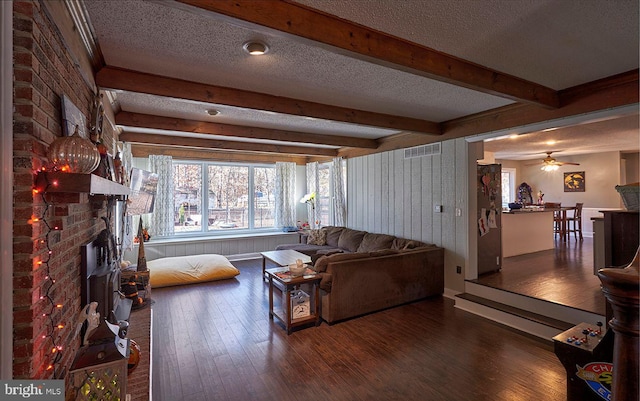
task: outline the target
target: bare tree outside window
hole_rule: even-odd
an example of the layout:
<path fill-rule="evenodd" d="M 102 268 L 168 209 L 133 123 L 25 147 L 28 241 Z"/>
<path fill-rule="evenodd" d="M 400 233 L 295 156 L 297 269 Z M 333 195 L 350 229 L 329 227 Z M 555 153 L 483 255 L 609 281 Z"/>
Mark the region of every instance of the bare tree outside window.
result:
<path fill-rule="evenodd" d="M 275 223 L 275 217 L 274 213 L 275 207 L 275 168 L 266 168 L 256 167 L 254 170 L 254 227 L 259 228 L 274 227 Z"/>
<path fill-rule="evenodd" d="M 273 228 L 275 223 L 275 168 L 270 166 L 239 165 L 198 162 L 173 162 L 174 188 L 175 233 L 179 233 L 224 231 L 231 230 Z"/>
<path fill-rule="evenodd" d="M 202 222 L 202 184 L 202 166 L 198 164 L 178 164 L 174 163 L 173 167 L 174 189 L 174 198 L 175 232 L 185 232 L 200 231 Z"/>

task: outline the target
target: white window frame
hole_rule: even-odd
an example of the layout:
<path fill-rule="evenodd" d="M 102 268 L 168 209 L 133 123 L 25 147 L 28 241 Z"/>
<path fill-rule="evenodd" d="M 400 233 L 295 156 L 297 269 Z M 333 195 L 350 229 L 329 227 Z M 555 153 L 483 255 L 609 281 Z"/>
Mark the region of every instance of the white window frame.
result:
<path fill-rule="evenodd" d="M 503 198 L 506 190 L 510 201 L 507 203 L 513 203 L 516 199 L 516 168 L 508 168 L 502 167 L 502 174 L 508 173 L 509 177 L 509 188 L 502 188 Z M 507 207 L 502 201 L 503 207 Z"/>
<path fill-rule="evenodd" d="M 201 182 L 201 211 L 202 215 L 207 215 L 207 220 L 203 216 L 202 221 L 208 222 L 199 224 L 200 230 L 195 230 L 184 232 L 175 232 L 171 238 L 193 236 L 217 236 L 258 233 L 271 232 L 280 231 L 275 227 L 268 227 L 254 228 L 254 217 L 255 208 L 253 198 L 249 196 L 248 205 L 248 228 L 233 228 L 222 230 L 209 230 L 208 225 L 209 195 L 209 182 L 208 178 L 209 172 L 209 166 L 223 166 L 244 167 L 248 167 L 248 195 L 253 194 L 255 186 L 254 181 L 255 176 L 254 171 L 255 168 L 271 168 L 275 170 L 275 164 L 255 163 L 234 163 L 216 162 L 185 160 L 173 160 L 173 164 L 181 164 L 200 165 L 202 169 Z M 275 214 L 275 204 L 274 206 L 274 216 Z"/>

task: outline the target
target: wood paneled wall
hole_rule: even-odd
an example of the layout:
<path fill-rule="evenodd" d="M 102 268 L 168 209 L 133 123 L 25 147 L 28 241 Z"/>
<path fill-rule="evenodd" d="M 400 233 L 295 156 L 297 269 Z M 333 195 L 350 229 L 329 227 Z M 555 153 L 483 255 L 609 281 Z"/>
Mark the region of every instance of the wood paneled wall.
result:
<path fill-rule="evenodd" d="M 469 169 L 467 143 L 463 138 L 442 142 L 441 154 L 405 160 L 403 149 L 348 159 L 347 199 L 347 227 L 378 233 L 383 233 L 432 243 L 445 248 L 445 287 L 454 291 L 464 291 L 464 272 L 468 258 Z M 442 214 L 433 210 L 438 204 L 443 206 Z M 456 266 L 462 266 L 462 274 L 456 274 Z"/>

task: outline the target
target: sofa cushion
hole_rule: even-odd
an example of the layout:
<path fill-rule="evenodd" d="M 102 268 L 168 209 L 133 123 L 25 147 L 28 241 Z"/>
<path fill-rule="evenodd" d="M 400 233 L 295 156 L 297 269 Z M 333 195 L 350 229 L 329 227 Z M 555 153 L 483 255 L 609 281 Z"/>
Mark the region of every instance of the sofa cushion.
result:
<path fill-rule="evenodd" d="M 312 265 L 316 266 L 315 265 L 318 259 L 323 256 L 337 253 L 341 253 L 345 252 L 342 249 L 338 248 L 324 247 L 326 248 L 320 249 L 313 255 L 311 255 Z"/>
<path fill-rule="evenodd" d="M 400 253 L 400 251 L 399 250 L 387 249 L 380 249 L 382 250 L 377 250 L 369 252 L 369 256 L 372 257 L 378 257 L 392 255 Z"/>
<path fill-rule="evenodd" d="M 329 263 L 343 261 L 347 260 L 360 259 L 368 256 L 368 254 L 352 253 L 338 253 L 324 256 L 319 258 L 314 266 L 314 270 L 317 272 L 325 272 Z"/>
<path fill-rule="evenodd" d="M 315 255 L 319 251 L 325 249 L 334 249 L 327 246 L 307 244 L 301 244 L 295 243 L 297 244 L 283 244 L 276 246 L 276 250 L 287 250 L 289 249 L 297 251 L 306 255 L 311 256 Z"/>
<path fill-rule="evenodd" d="M 384 249 L 390 249 L 393 241 L 395 237 L 390 235 L 382 234 L 366 233 L 363 238 L 362 241 L 357 250 L 357 252 L 369 252 Z"/>
<path fill-rule="evenodd" d="M 391 249 L 402 250 L 414 249 L 421 247 L 429 245 L 419 241 L 402 238 L 395 238 L 391 246 Z"/>
<path fill-rule="evenodd" d="M 338 247 L 342 249 L 347 250 L 351 252 L 356 252 L 361 243 L 363 238 L 366 233 L 365 231 L 353 230 L 354 229 L 345 228 L 340 235 L 338 242 Z"/>
<path fill-rule="evenodd" d="M 338 242 L 340 235 L 344 229 L 344 227 L 327 226 L 327 227 L 322 228 L 327 231 L 326 241 L 327 245 L 331 246 L 332 247 L 338 247 Z"/>
<path fill-rule="evenodd" d="M 309 231 L 307 239 L 307 244 L 316 245 L 327 245 L 326 241 L 327 231 L 323 229 L 313 229 Z"/>

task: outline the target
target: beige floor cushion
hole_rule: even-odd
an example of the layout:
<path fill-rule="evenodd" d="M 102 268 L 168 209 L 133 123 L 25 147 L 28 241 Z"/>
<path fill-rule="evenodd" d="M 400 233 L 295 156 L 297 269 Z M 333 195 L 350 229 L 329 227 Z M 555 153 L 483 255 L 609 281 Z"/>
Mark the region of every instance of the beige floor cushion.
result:
<path fill-rule="evenodd" d="M 147 262 L 150 272 L 150 280 L 152 288 L 162 287 L 233 278 L 240 273 L 224 256 L 215 254 L 203 254 L 186 256 L 161 258 Z"/>

